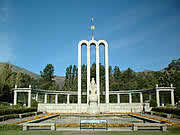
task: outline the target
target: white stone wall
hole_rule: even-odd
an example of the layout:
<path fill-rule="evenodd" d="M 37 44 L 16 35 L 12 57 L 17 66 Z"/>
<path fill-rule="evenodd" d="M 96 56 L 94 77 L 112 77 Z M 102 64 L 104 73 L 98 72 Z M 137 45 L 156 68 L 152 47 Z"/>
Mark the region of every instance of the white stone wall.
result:
<path fill-rule="evenodd" d="M 51 112 L 68 113 L 87 113 L 87 112 L 89 105 L 87 104 L 49 104 L 39 103 L 38 106 L 38 111 L 45 112 Z M 122 112 L 142 112 L 143 108 L 142 104 L 140 103 L 130 103 L 132 104 L 126 103 L 122 103 L 118 104 L 114 103 L 114 104 L 98 104 L 100 112 L 104 113 L 113 112 L 117 112 L 115 113 Z M 150 111 L 149 103 L 146 103 L 146 107 L 145 109 L 146 111 Z"/>

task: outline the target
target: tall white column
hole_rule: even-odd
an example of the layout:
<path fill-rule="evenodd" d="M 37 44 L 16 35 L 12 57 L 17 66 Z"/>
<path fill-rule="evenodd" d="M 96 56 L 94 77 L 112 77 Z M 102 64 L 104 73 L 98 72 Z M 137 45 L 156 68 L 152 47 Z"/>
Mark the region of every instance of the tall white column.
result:
<path fill-rule="evenodd" d="M 117 101 L 119 105 L 120 102 L 120 94 L 117 94 Z"/>
<path fill-rule="evenodd" d="M 56 94 L 55 97 L 55 104 L 58 104 L 58 94 Z"/>
<path fill-rule="evenodd" d="M 143 103 L 143 95 L 141 91 L 140 96 L 140 103 Z"/>
<path fill-rule="evenodd" d="M 38 103 L 38 91 L 36 94 L 36 100 Z"/>
<path fill-rule="evenodd" d="M 108 58 L 108 45 L 105 41 L 105 73 L 106 87 L 106 103 L 109 103 L 109 71 Z"/>
<path fill-rule="evenodd" d="M 44 100 L 45 105 L 47 102 L 47 93 L 45 93 Z"/>
<path fill-rule="evenodd" d="M 31 91 L 29 91 L 28 94 L 28 107 L 31 107 Z"/>
<path fill-rule="evenodd" d="M 17 93 L 15 89 L 14 91 L 14 105 L 18 104 L 17 103 Z"/>
<path fill-rule="evenodd" d="M 89 95 L 90 81 L 90 46 L 88 43 L 87 48 L 87 104 L 89 104 Z"/>
<path fill-rule="evenodd" d="M 174 100 L 174 90 L 171 90 L 171 104 L 174 106 L 175 105 Z"/>
<path fill-rule="evenodd" d="M 67 104 L 69 104 L 70 103 L 69 99 L 70 95 L 68 93 L 67 96 Z"/>
<path fill-rule="evenodd" d="M 98 102 L 99 105 L 100 101 L 100 83 L 99 76 L 100 78 L 99 72 L 100 74 L 99 67 L 99 44 L 96 44 L 96 80 L 97 88 Z"/>
<path fill-rule="evenodd" d="M 160 105 L 159 94 L 159 90 L 156 89 L 156 97 L 157 107 L 161 106 Z"/>
<path fill-rule="evenodd" d="M 132 95 L 133 94 L 129 93 L 129 103 L 132 103 Z"/>
<path fill-rule="evenodd" d="M 81 104 L 81 41 L 78 46 L 78 104 Z"/>

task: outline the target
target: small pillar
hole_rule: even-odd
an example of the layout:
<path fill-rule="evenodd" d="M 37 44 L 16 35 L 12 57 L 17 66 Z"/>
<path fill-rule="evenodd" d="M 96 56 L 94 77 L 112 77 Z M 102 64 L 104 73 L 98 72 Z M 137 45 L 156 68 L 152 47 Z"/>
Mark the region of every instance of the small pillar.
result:
<path fill-rule="evenodd" d="M 29 91 L 28 94 L 28 107 L 31 107 L 31 91 Z"/>
<path fill-rule="evenodd" d="M 17 103 L 17 93 L 15 89 L 14 91 L 14 105 L 18 104 Z M 17 86 L 17 85 L 16 84 L 16 86 Z"/>
<path fill-rule="evenodd" d="M 44 100 L 45 105 L 47 102 L 47 93 L 45 93 Z"/>
<path fill-rule="evenodd" d="M 71 103 L 69 101 L 69 99 L 70 95 L 68 93 L 67 96 L 67 104 Z"/>
<path fill-rule="evenodd" d="M 156 89 L 156 97 L 157 107 L 161 106 L 160 105 L 159 94 L 159 90 Z"/>
<path fill-rule="evenodd" d="M 143 95 L 141 91 L 140 96 L 140 103 L 143 103 Z"/>
<path fill-rule="evenodd" d="M 55 104 L 58 104 L 58 94 L 56 94 L 55 99 Z"/>
<path fill-rule="evenodd" d="M 120 94 L 117 94 L 117 103 L 120 104 Z"/>
<path fill-rule="evenodd" d="M 174 106 L 175 105 L 174 100 L 174 90 L 171 90 L 171 104 Z"/>
<path fill-rule="evenodd" d="M 129 103 L 132 103 L 132 95 L 133 94 L 129 93 Z"/>
<path fill-rule="evenodd" d="M 38 93 L 36 93 L 36 98 L 35 98 L 38 103 Z"/>

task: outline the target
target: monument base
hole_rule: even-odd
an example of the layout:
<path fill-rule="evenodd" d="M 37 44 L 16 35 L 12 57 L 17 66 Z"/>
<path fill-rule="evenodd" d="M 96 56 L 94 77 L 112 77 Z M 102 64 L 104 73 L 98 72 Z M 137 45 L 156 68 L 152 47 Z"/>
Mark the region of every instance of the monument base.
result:
<path fill-rule="evenodd" d="M 43 112 L 53 113 L 57 112 L 62 113 L 88 113 L 88 109 L 92 109 L 96 109 L 97 111 L 97 108 L 93 108 L 93 106 L 90 108 L 89 107 L 91 106 L 87 104 L 51 104 L 47 103 L 47 104 L 42 103 L 38 103 L 38 111 Z M 98 105 L 99 113 L 118 113 L 135 112 L 142 112 L 143 108 L 143 104 L 139 103 L 130 103 L 132 104 L 126 103 L 119 103 L 121 104 L 116 103 L 112 103 L 106 104 L 101 103 L 99 104 Z M 146 104 L 145 109 L 147 112 L 151 110 L 151 106 L 150 108 L 149 103 L 144 103 Z"/>
<path fill-rule="evenodd" d="M 100 109 L 97 103 L 95 102 L 91 102 L 88 108 L 88 113 L 93 114 L 95 114 L 100 113 Z"/>

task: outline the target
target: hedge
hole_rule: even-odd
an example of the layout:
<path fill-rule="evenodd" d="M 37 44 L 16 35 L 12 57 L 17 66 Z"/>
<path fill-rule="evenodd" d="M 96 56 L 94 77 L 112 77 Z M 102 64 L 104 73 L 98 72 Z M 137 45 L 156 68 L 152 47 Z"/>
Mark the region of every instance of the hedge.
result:
<path fill-rule="evenodd" d="M 16 125 L 10 125 L 4 124 L 0 124 L 0 131 L 4 130 L 2 131 L 7 130 L 22 130 L 22 126 Z"/>
<path fill-rule="evenodd" d="M 162 112 L 170 114 L 180 115 L 180 108 L 164 107 L 155 107 L 151 109 L 153 110 L 151 111 Z"/>
<path fill-rule="evenodd" d="M 4 115 L 13 114 L 19 114 L 28 112 L 32 112 L 37 111 L 37 108 L 9 108 L 5 109 L 0 109 L 0 116 Z"/>
<path fill-rule="evenodd" d="M 36 112 L 36 113 L 34 112 L 27 112 L 29 113 L 25 113 L 21 114 L 21 117 L 20 116 L 19 114 L 11 114 L 0 116 L 0 121 L 4 121 L 10 119 L 17 118 L 22 118 L 30 116 L 36 115 L 36 114 L 37 113 L 37 115 L 42 113 L 43 112 Z"/>

